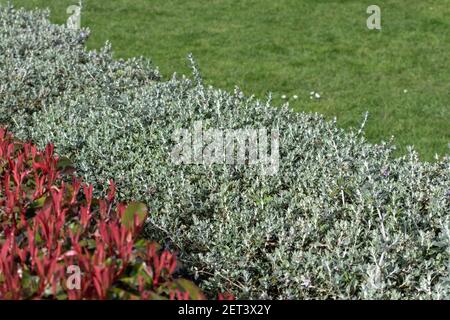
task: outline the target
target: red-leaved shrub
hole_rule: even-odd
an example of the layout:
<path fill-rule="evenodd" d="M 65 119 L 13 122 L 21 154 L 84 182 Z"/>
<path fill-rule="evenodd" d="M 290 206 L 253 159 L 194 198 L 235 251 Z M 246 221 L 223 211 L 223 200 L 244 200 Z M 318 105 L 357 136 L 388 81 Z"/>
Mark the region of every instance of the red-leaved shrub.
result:
<path fill-rule="evenodd" d="M 103 199 L 93 199 L 93 187 L 86 185 L 72 175 L 70 161 L 55 156 L 52 144 L 40 152 L 34 145 L 17 141 L 4 129 L 0 129 L 0 299 L 204 299 L 204 295 L 193 283 L 185 279 L 172 279 L 177 263 L 174 255 L 167 251 L 161 251 L 158 245 L 138 238 L 147 214 L 146 206 L 140 203 L 115 204 L 115 185 L 111 181 L 109 194 Z"/>

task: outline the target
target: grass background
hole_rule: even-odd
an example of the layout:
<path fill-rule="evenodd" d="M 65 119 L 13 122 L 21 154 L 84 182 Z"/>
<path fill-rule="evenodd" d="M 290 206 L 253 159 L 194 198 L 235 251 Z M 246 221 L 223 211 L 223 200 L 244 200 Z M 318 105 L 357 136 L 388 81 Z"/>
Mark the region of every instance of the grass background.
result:
<path fill-rule="evenodd" d="M 337 1 L 314 0 L 123 0 L 85 0 L 81 26 L 90 28 L 92 32 L 88 45 L 90 49 L 100 48 L 107 40 L 111 40 L 117 59 L 141 55 L 151 58 L 167 79 L 174 72 L 188 74 L 186 55 L 190 52 L 194 54 L 206 82 L 215 86 L 231 90 L 237 85 L 248 95 L 254 94 L 262 99 L 271 91 L 277 104 L 283 103 L 282 95 L 289 96 L 291 105 L 295 110 L 316 111 L 324 114 L 329 118 L 335 117 L 342 127 L 359 126 L 362 121 L 364 112 L 370 112 L 365 134 L 374 143 L 394 137 L 401 153 L 409 145 L 414 145 L 424 160 L 431 160 L 436 153 L 442 155 L 449 152 L 450 132 L 450 0 L 406 0 L 375 1 L 382 11 L 382 30 L 368 30 L 366 26 L 367 8 L 373 2 L 346 0 Z M 77 0 L 12 0 L 13 5 L 29 8 L 51 8 L 51 20 L 57 23 L 64 23 L 68 17 L 65 9 L 70 5 L 77 4 Z M 310 91 L 317 91 L 323 97 L 319 100 L 310 100 Z M 298 100 L 293 100 L 292 95 L 298 95 Z"/>

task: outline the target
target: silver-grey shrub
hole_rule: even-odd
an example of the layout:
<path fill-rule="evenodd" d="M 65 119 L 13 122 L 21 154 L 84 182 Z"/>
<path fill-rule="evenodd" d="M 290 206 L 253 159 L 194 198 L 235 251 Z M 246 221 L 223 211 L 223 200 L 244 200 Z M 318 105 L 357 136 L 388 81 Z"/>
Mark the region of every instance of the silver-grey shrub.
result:
<path fill-rule="evenodd" d="M 2 82 L 0 109 L 3 118 L 20 137 L 32 139 L 40 144 L 54 142 L 59 153 L 73 158 L 79 173 L 99 187 L 105 187 L 107 179 L 114 178 L 123 198 L 145 200 L 153 211 L 146 234 L 180 251 L 186 269 L 201 280 L 201 285 L 208 290 L 231 290 L 240 298 L 326 298 L 377 299 L 450 298 L 449 262 L 450 248 L 450 180 L 449 158 L 442 158 L 433 163 L 421 163 L 413 150 L 398 159 L 393 156 L 393 147 L 385 143 L 377 145 L 367 143 L 360 132 L 344 131 L 318 114 L 292 113 L 287 107 L 275 108 L 265 102 L 246 97 L 238 90 L 232 93 L 204 86 L 194 65 L 194 80 L 175 76 L 169 81 L 138 81 L 133 71 L 121 72 L 120 80 L 102 80 L 114 78 L 112 69 L 118 62 L 77 48 L 78 56 L 95 57 L 89 66 L 96 71 L 93 82 L 82 72 L 65 77 L 64 88 L 72 88 L 40 102 L 40 107 L 25 115 L 20 111 L 10 116 L 9 111 L 28 109 L 38 95 L 32 86 L 14 88 L 4 82 L 13 65 L 24 65 L 48 90 L 55 91 L 61 69 L 41 67 L 46 63 L 39 55 L 17 55 L 22 42 L 24 23 L 34 30 L 26 33 L 31 46 L 53 55 L 62 69 L 85 70 L 83 62 L 71 60 L 72 50 L 60 50 L 53 42 L 59 40 L 69 47 L 81 35 L 50 24 L 38 14 L 0 9 L 1 25 L 10 32 L 0 31 L 0 71 Z M 280 167 L 277 176 L 261 176 L 256 167 L 220 165 L 174 165 L 169 157 L 173 146 L 172 134 L 177 128 L 188 128 L 201 119 L 206 127 L 219 129 L 278 128 L 280 132 Z M 121 68 L 136 71 L 126 61 Z M 14 102 L 17 95 L 29 103 Z M 118 82 L 128 89 L 116 91 Z M 97 64 L 98 59 L 106 62 Z"/>
<path fill-rule="evenodd" d="M 83 93 L 87 90 L 101 91 L 106 95 L 117 96 L 131 89 L 147 84 L 160 78 L 158 70 L 152 67 L 151 62 L 144 59 L 133 59 L 125 61 L 117 61 L 113 59 L 109 44 L 99 52 L 84 50 L 85 43 L 89 35 L 89 29 L 78 31 L 70 30 L 62 26 L 52 24 L 47 20 L 49 11 L 36 11 L 32 12 L 14 9 L 12 6 L 0 7 L 0 111 L 0 124 L 14 120 L 23 120 L 17 114 L 28 114 L 52 102 L 57 98 L 66 95 L 73 97 Z"/>

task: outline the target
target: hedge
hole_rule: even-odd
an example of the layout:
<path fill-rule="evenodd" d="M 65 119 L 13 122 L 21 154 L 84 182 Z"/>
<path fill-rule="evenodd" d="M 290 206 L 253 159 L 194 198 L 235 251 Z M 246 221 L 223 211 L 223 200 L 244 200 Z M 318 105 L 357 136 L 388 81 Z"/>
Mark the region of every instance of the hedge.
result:
<path fill-rule="evenodd" d="M 19 300 L 30 299 L 205 299 L 204 295 L 191 281 L 173 276 L 177 269 L 176 255 L 166 250 L 162 250 L 158 244 L 143 240 L 139 237 L 147 215 L 147 209 L 143 203 L 115 203 L 115 184 L 111 182 L 107 197 L 100 199 L 93 198 L 93 188 L 71 175 L 72 168 L 69 160 L 54 155 L 54 147 L 50 144 L 43 150 L 38 150 L 33 144 L 20 142 L 0 127 L 0 300 L 9 299 Z"/>
<path fill-rule="evenodd" d="M 274 107 L 269 98 L 265 101 L 245 96 L 238 88 L 231 93 L 204 85 L 197 67 L 191 58 L 193 78 L 175 76 L 164 82 L 150 69 L 144 69 L 136 60 L 116 62 L 104 50 L 99 54 L 82 50 L 83 30 L 75 32 L 50 24 L 41 12 L 29 13 L 2 7 L 0 15 L 2 27 L 0 34 L 0 80 L 2 84 L 0 104 L 1 117 L 19 137 L 33 140 L 42 146 L 53 140 L 58 153 L 73 159 L 78 173 L 100 190 L 106 192 L 108 179 L 114 179 L 118 186 L 118 198 L 144 201 L 154 213 L 146 223 L 147 238 L 164 242 L 165 246 L 180 251 L 183 264 L 208 292 L 229 290 L 239 298 L 296 299 L 388 299 L 449 298 L 450 184 L 449 157 L 441 158 L 432 163 L 421 162 L 413 148 L 400 158 L 393 155 L 394 146 L 390 143 L 371 144 L 364 139 L 364 130 L 342 130 L 319 114 L 291 112 L 287 105 Z M 173 133 L 181 129 L 191 130 L 199 120 L 206 129 L 265 129 L 279 132 L 279 169 L 275 175 L 262 175 L 259 167 L 242 164 L 175 164 L 170 156 L 176 143 Z M 41 90 L 52 91 L 51 98 L 39 99 Z M 78 70 L 76 74 L 62 73 L 61 69 Z M 74 58 L 74 52 L 91 62 Z M 42 51 L 53 58 L 43 58 Z"/>

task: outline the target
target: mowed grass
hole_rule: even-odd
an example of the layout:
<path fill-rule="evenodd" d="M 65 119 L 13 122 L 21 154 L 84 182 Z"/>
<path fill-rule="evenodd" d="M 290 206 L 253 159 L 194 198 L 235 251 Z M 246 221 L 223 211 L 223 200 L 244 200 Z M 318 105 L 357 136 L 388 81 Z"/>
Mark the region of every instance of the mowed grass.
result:
<path fill-rule="evenodd" d="M 81 26 L 90 28 L 92 32 L 88 48 L 99 48 L 110 39 L 117 57 L 145 56 L 151 58 L 167 79 L 174 72 L 188 74 L 186 55 L 190 52 L 194 54 L 206 82 L 231 91 L 236 84 L 248 95 L 264 98 L 272 91 L 276 104 L 281 104 L 283 94 L 290 98 L 290 104 L 294 109 L 323 113 L 331 120 L 334 116 L 342 127 L 359 127 L 365 112 L 370 112 L 365 134 L 374 143 L 394 137 L 401 153 L 410 145 L 414 145 L 424 160 L 432 160 L 436 153 L 442 155 L 449 153 L 450 131 L 450 0 L 405 0 L 375 1 L 382 9 L 382 31 L 368 30 L 366 25 L 368 1 L 283 0 L 197 0 L 193 1 L 175 0 L 85 0 Z M 69 5 L 76 4 L 76 0 L 14 0 L 13 4 L 27 8 L 48 7 L 52 10 L 51 20 L 57 23 L 64 23 L 68 16 L 66 9 Z M 310 99 L 310 91 L 320 92 L 321 99 Z"/>

